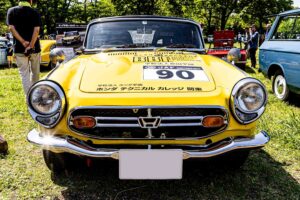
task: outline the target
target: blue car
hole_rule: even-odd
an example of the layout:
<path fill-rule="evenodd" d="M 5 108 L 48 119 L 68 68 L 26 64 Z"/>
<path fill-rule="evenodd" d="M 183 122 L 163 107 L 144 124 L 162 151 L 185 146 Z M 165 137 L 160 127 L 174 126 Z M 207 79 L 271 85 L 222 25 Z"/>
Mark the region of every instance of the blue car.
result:
<path fill-rule="evenodd" d="M 291 92 L 295 93 L 300 94 L 300 9 L 294 9 L 296 10 L 287 11 L 279 14 L 276 18 L 263 44 L 261 45 L 259 54 L 260 70 L 267 76 L 272 79 L 272 88 L 274 93 L 276 97 L 284 101 L 288 99 Z"/>

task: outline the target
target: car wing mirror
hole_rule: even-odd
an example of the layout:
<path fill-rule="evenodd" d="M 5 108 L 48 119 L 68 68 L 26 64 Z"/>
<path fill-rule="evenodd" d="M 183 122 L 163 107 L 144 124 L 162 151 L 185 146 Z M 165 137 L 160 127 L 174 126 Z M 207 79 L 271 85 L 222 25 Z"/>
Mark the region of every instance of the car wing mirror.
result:
<path fill-rule="evenodd" d="M 58 48 L 53 48 L 55 49 L 51 50 L 49 57 L 50 57 L 50 64 L 51 68 L 53 68 L 58 67 L 63 61 L 64 63 L 65 58 L 65 54 L 63 50 Z"/>

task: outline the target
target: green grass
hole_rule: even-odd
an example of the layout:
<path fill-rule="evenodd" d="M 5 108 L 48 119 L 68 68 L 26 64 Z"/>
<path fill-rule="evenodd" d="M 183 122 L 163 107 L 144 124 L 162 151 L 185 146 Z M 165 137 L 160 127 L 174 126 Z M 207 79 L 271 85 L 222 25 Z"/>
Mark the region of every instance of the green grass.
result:
<path fill-rule="evenodd" d="M 89 172 L 78 171 L 67 177 L 53 177 L 45 165 L 39 148 L 33 146 L 26 141 L 26 136 L 29 131 L 36 126 L 28 114 L 18 72 L 17 69 L 0 69 L 0 133 L 9 141 L 9 155 L 0 157 L 0 199 L 104 199 L 149 199 L 273 199 L 300 199 L 300 105 L 293 105 L 277 100 L 273 94 L 269 93 L 269 101 L 266 112 L 260 120 L 257 130 L 265 130 L 271 135 L 271 141 L 264 149 L 252 152 L 242 169 L 235 172 L 222 171 L 205 167 L 205 163 L 197 162 L 185 162 L 183 180 L 177 181 L 118 181 L 117 163 L 113 162 L 108 164 L 104 162 L 97 163 Z M 271 91 L 270 81 L 266 79 L 260 74 L 249 69 L 246 70 L 253 76 L 260 79 L 266 84 L 268 91 Z M 300 98 L 294 102 L 299 102 Z"/>

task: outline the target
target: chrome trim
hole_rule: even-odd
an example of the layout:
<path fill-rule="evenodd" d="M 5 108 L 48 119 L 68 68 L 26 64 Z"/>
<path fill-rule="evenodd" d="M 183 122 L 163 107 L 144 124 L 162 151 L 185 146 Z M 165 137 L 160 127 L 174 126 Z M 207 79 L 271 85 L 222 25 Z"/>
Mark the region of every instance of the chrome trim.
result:
<path fill-rule="evenodd" d="M 246 77 L 237 82 L 233 88 L 231 93 L 230 100 L 230 107 L 234 117 L 239 123 L 244 124 L 248 124 L 255 121 L 262 115 L 265 110 L 268 98 L 267 90 L 266 89 L 262 82 L 254 78 L 248 77 Z M 240 108 L 236 102 L 236 96 L 240 89 L 250 83 L 255 83 L 261 86 L 264 92 L 265 96 L 265 98 L 263 103 L 261 107 L 255 110 L 251 111 L 245 111 Z M 256 115 L 258 116 L 253 119 L 248 121 L 244 121 L 241 119 L 239 117 L 236 112 L 236 110 L 240 110 L 238 111 L 240 112 L 247 115 L 248 114 L 258 114 Z"/>
<path fill-rule="evenodd" d="M 41 80 L 33 85 L 29 90 L 27 94 L 26 102 L 28 107 L 29 112 L 31 116 L 37 123 L 46 128 L 51 128 L 55 126 L 61 119 L 64 113 L 66 106 L 66 100 L 64 92 L 62 88 L 56 82 L 48 80 Z M 43 114 L 38 112 L 33 109 L 31 104 L 30 101 L 31 94 L 34 89 L 39 86 L 42 86 L 40 85 L 45 85 L 50 87 L 54 89 L 58 94 L 60 98 L 61 102 L 61 108 L 56 111 L 52 113 L 47 114 Z M 54 123 L 50 125 L 45 125 L 39 122 L 36 118 L 38 117 L 49 118 L 55 116 L 58 112 L 59 114 L 59 116 L 55 123 Z"/>
<path fill-rule="evenodd" d="M 84 156 L 102 158 L 109 158 L 118 159 L 118 154 L 121 149 L 98 148 L 94 148 L 89 146 L 85 143 L 75 140 L 53 136 L 43 136 L 35 129 L 34 129 L 28 133 L 27 140 L 36 145 L 40 146 L 44 149 L 56 152 L 68 152 L 80 156 Z M 234 150 L 243 149 L 249 149 L 260 148 L 269 142 L 270 138 L 265 131 L 261 131 L 253 137 L 249 138 L 236 138 L 226 142 L 211 147 L 211 144 L 209 147 L 201 145 L 197 145 L 200 147 L 205 147 L 204 149 L 194 150 L 183 150 L 183 159 L 194 158 L 206 158 L 215 156 L 223 154 Z"/>
<path fill-rule="evenodd" d="M 75 111 L 81 109 L 140 109 L 157 108 L 161 108 L 165 109 L 172 108 L 174 109 L 179 108 L 192 108 L 199 109 L 203 108 L 203 109 L 207 108 L 214 109 L 220 109 L 224 111 L 225 115 L 224 120 L 224 124 L 225 126 L 220 129 L 205 136 L 200 137 L 172 138 L 166 138 L 169 140 L 195 140 L 199 139 L 213 136 L 220 133 L 224 131 L 228 128 L 229 120 L 229 114 L 228 110 L 221 106 L 214 105 L 208 106 L 210 105 L 196 105 L 188 106 L 177 105 L 173 106 L 80 106 L 72 108 L 69 113 L 67 119 L 68 129 L 73 132 L 80 136 L 87 137 L 92 139 L 111 140 L 145 140 L 149 138 L 103 138 L 92 135 L 86 134 L 84 134 L 70 127 L 71 114 Z M 169 127 L 168 124 L 163 123 L 159 123 L 161 127 Z M 118 125 L 114 125 L 114 127 L 125 127 L 124 124 Z M 202 119 L 201 122 L 196 125 L 202 126 Z M 128 127 L 140 127 L 139 125 L 137 126 L 125 126 Z M 195 126 L 195 124 L 191 124 L 186 127 L 192 126 Z M 182 126 L 182 124 L 178 124 L 177 128 L 178 127 Z M 106 127 L 113 127 L 110 125 Z M 174 126 L 175 122 L 171 125 Z M 151 138 L 154 139 L 160 139 L 158 138 Z M 126 117 L 129 118 L 132 120 L 130 117 Z M 193 116 L 189 116 L 187 117 L 191 117 Z M 210 115 L 213 116 L 215 115 Z M 101 126 L 104 127 L 106 126 Z"/>

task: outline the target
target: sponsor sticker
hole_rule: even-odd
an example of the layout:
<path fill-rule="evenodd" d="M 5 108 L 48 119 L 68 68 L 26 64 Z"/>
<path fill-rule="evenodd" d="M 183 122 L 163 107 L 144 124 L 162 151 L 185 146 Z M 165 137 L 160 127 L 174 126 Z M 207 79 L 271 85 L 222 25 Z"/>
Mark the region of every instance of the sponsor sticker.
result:
<path fill-rule="evenodd" d="M 178 66 L 143 66 L 143 79 L 146 80 L 169 80 L 190 81 L 200 81 L 205 82 L 209 81 L 209 80 L 202 67 L 179 66 Z"/>

